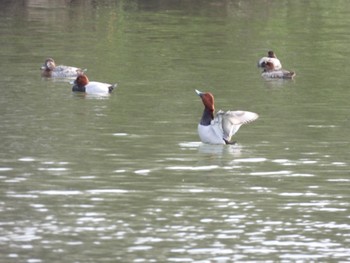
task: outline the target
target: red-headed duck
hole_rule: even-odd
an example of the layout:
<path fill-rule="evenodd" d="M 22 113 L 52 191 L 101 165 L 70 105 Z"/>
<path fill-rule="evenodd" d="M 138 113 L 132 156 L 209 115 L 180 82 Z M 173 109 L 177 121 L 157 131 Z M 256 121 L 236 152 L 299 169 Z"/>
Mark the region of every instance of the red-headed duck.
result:
<path fill-rule="evenodd" d="M 237 110 L 239 111 L 227 111 L 225 112 L 221 110 L 214 115 L 215 111 L 214 102 L 214 98 L 212 94 L 208 92 L 203 92 L 196 90 L 196 92 L 201 98 L 204 105 L 204 109 L 201 120 L 198 125 L 198 133 L 200 138 L 203 143 L 214 144 L 233 144 L 236 142 L 231 142 L 231 138 L 239 129 L 241 125 L 246 124 L 255 120 L 259 117 L 256 113 L 252 112 Z"/>
<path fill-rule="evenodd" d="M 81 69 L 76 67 L 66 66 L 62 65 L 56 66 L 55 61 L 51 58 L 47 58 L 41 68 L 42 72 L 41 73 L 43 77 L 64 78 L 73 78 L 78 76 L 79 75 L 84 74 L 84 70 Z"/>
<path fill-rule="evenodd" d="M 117 86 L 117 84 L 111 84 L 93 81 L 89 81 L 88 77 L 85 75 L 79 75 L 74 82 L 74 86 L 72 87 L 72 91 L 75 92 L 84 92 L 88 94 L 108 94 L 112 92 Z"/>
<path fill-rule="evenodd" d="M 263 57 L 259 60 L 258 65 L 258 67 L 264 68 L 266 67 L 266 63 L 269 62 L 273 64 L 275 69 L 275 70 L 279 70 L 283 68 L 282 67 L 280 60 L 278 59 L 273 51 L 268 51 L 267 57 Z"/>

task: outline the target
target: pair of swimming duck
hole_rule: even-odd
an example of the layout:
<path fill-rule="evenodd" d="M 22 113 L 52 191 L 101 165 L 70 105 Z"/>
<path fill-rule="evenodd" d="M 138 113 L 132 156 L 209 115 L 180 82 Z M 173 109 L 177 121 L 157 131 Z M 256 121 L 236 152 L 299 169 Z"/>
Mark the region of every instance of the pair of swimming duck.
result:
<path fill-rule="evenodd" d="M 69 66 L 62 65 L 56 66 L 55 61 L 51 58 L 47 58 L 41 68 L 43 77 L 62 78 L 75 78 L 75 81 L 71 84 L 74 84 L 72 88 L 72 92 L 83 92 L 89 94 L 108 94 L 112 92 L 117 86 L 117 84 L 112 84 L 93 81 L 89 81 L 88 77 L 85 75 L 85 71 L 80 68 Z"/>
<path fill-rule="evenodd" d="M 198 90 L 195 90 L 197 94 L 202 100 L 204 106 L 204 110 L 198 126 L 198 133 L 200 138 L 203 143 L 212 144 L 235 144 L 235 142 L 231 141 L 232 136 L 237 132 L 242 125 L 249 123 L 258 119 L 259 115 L 253 112 L 240 110 L 234 111 L 225 111 L 220 110 L 215 114 L 214 96 L 209 92 L 202 92 Z M 114 85 L 98 82 L 90 82 L 82 70 L 74 67 L 62 66 L 55 67 L 54 61 L 51 59 L 47 59 L 43 68 L 43 75 L 50 77 L 76 77 L 72 90 L 75 91 L 87 92 L 99 90 L 108 93 L 112 91 Z M 268 51 L 268 56 L 260 59 L 257 66 L 264 68 L 262 76 L 268 78 L 293 78 L 296 73 L 283 70 L 280 62 L 272 51 Z"/>
<path fill-rule="evenodd" d="M 282 69 L 282 65 L 279 59 L 278 59 L 273 51 L 268 51 L 267 57 L 262 57 L 259 61 L 257 66 L 263 68 L 262 77 L 266 78 L 267 79 L 293 79 L 296 74 L 295 73 L 295 72 Z"/>

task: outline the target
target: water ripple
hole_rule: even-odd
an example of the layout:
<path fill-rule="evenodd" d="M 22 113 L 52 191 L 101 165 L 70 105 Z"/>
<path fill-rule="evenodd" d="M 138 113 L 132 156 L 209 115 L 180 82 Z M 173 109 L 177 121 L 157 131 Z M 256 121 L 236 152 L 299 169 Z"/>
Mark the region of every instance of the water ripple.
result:
<path fill-rule="evenodd" d="M 272 175 L 276 176 L 283 175 L 289 175 L 293 173 L 290 171 L 272 171 L 270 172 L 251 172 L 250 175 L 259 176 L 268 176 Z"/>
<path fill-rule="evenodd" d="M 10 167 L 0 167 L 0 172 L 11 171 L 14 169 Z"/>
<path fill-rule="evenodd" d="M 243 159 L 236 159 L 232 161 L 234 162 L 249 163 L 256 163 L 263 162 L 267 161 L 267 158 L 245 158 Z"/>
<path fill-rule="evenodd" d="M 216 165 L 210 165 L 208 166 L 171 166 L 164 168 L 167 170 L 190 170 L 195 171 L 208 170 L 212 170 L 217 169 L 220 167 Z"/>

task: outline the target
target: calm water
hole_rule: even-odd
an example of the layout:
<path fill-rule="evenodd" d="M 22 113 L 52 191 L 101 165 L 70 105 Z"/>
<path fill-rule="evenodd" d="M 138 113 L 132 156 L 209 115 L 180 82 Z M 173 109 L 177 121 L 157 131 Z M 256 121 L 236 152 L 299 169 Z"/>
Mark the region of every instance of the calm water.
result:
<path fill-rule="evenodd" d="M 0 1 L 0 113 L 0 262 L 226 262 L 253 261 L 276 262 L 350 262 L 350 166 L 349 147 L 350 135 L 349 112 L 350 2 L 345 0 L 325 1 L 233 1 L 71 1 Z M 260 119 L 241 129 L 236 136 L 236 146 L 213 146 L 200 144 L 196 130 L 203 106 L 193 89 L 213 92 L 216 97 L 216 109 L 243 109 L 259 113 Z M 118 89 L 109 97 L 91 97 L 72 94 L 69 82 L 41 79 L 39 68 L 46 57 L 53 57 L 57 63 L 87 68 L 90 80 L 119 83 Z M 255 64 L 270 48 L 276 52 L 286 69 L 295 70 L 297 74 L 295 81 L 264 81 Z"/>

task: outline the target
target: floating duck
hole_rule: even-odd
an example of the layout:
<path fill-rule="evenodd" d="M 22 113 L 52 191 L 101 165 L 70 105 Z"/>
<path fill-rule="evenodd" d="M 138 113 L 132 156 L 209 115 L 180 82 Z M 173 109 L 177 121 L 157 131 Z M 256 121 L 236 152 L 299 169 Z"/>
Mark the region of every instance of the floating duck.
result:
<path fill-rule="evenodd" d="M 268 51 L 268 53 L 267 57 L 263 57 L 259 60 L 258 65 L 258 67 L 265 68 L 267 62 L 273 63 L 275 71 L 276 70 L 278 70 L 282 69 L 282 65 L 279 59 L 278 59 L 273 51 Z"/>
<path fill-rule="evenodd" d="M 293 71 L 290 71 L 282 69 L 277 70 L 274 68 L 274 64 L 271 62 L 266 62 L 265 67 L 261 75 L 265 78 L 268 79 L 293 79 L 296 75 L 297 74 Z"/>
<path fill-rule="evenodd" d="M 212 94 L 208 92 L 203 92 L 196 90 L 196 92 L 201 98 L 205 108 L 204 109 L 202 117 L 198 126 L 198 133 L 200 138 L 203 143 L 214 144 L 233 144 L 236 142 L 231 142 L 231 138 L 239 129 L 241 125 L 249 123 L 255 120 L 259 117 L 258 114 L 252 112 L 239 110 L 237 111 L 225 111 L 220 110 L 214 115 L 215 110 L 214 103 L 214 98 Z"/>
<path fill-rule="evenodd" d="M 117 86 L 117 84 L 111 84 L 93 81 L 89 81 L 88 77 L 85 75 L 79 75 L 73 83 L 71 83 L 75 85 L 71 88 L 73 92 L 84 92 L 88 94 L 97 94 L 95 95 L 102 94 L 108 94 L 112 92 Z"/>
<path fill-rule="evenodd" d="M 79 75 L 84 74 L 84 70 L 81 69 L 76 67 L 66 66 L 62 65 L 56 66 L 55 61 L 51 58 L 47 58 L 41 68 L 42 72 L 41 73 L 43 77 L 64 78 L 71 78 L 76 77 Z"/>

